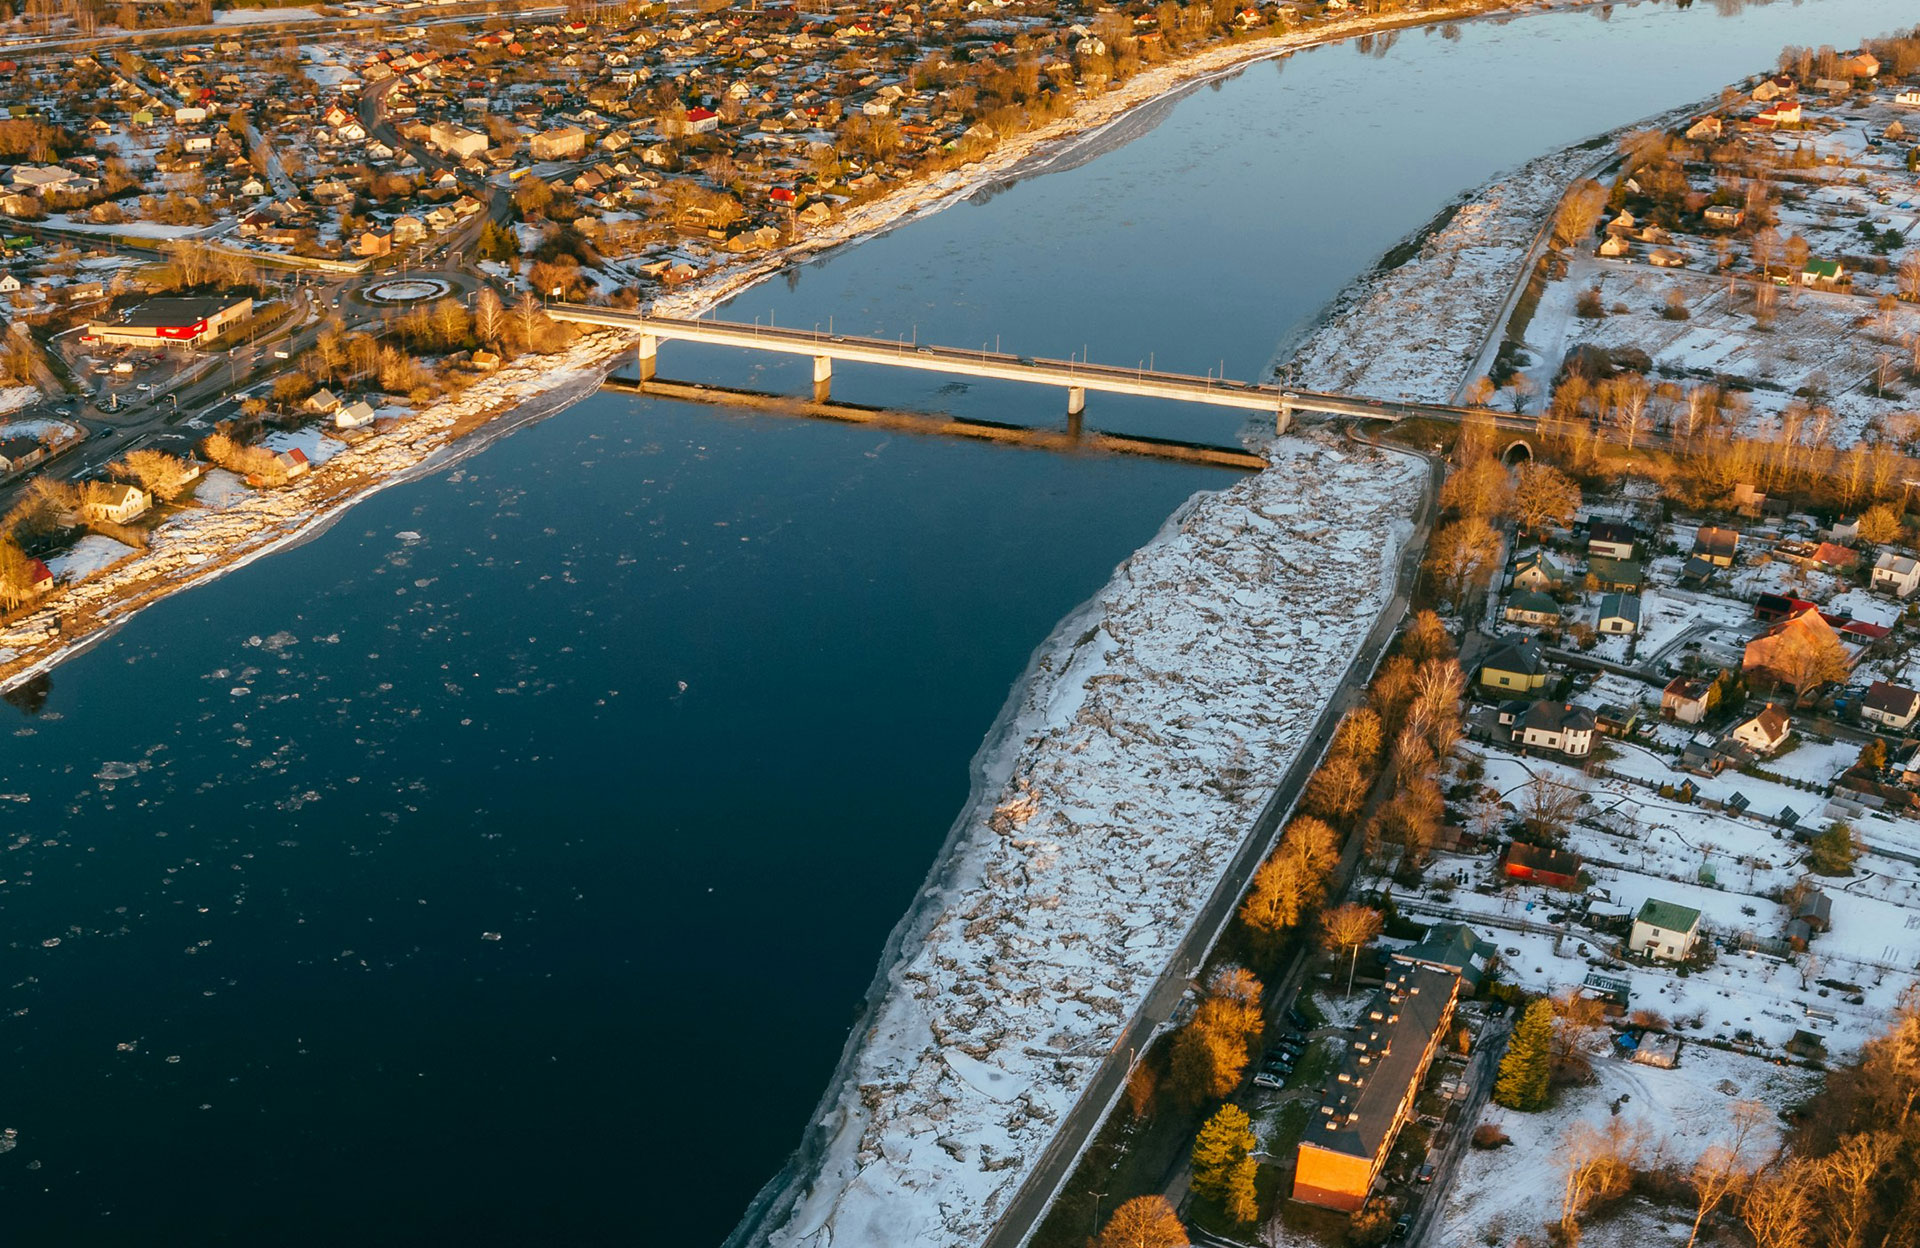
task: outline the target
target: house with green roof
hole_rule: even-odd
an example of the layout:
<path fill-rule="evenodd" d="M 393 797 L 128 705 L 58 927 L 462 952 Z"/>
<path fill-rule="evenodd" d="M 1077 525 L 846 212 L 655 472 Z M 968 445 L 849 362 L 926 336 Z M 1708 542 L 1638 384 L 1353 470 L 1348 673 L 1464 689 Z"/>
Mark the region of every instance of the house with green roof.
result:
<path fill-rule="evenodd" d="M 1562 588 L 1566 581 L 1566 573 L 1551 557 L 1541 551 L 1535 550 L 1518 556 L 1514 561 L 1511 583 L 1515 589 L 1539 592 L 1549 592 Z"/>
<path fill-rule="evenodd" d="M 1504 615 L 1508 622 L 1546 627 L 1556 627 L 1562 622 L 1559 603 L 1547 594 L 1529 591 L 1513 593 L 1506 604 Z"/>
<path fill-rule="evenodd" d="M 1701 915 L 1699 910 L 1651 898 L 1644 903 L 1633 922 L 1628 944 L 1629 952 L 1642 954 L 1650 958 L 1676 962 L 1683 961 L 1690 957 L 1698 938 Z"/>
<path fill-rule="evenodd" d="M 1492 943 L 1482 939 L 1466 925 L 1457 923 L 1442 923 L 1430 926 L 1420 943 L 1393 951 L 1391 957 L 1396 962 L 1419 965 L 1460 975 L 1464 993 L 1470 994 L 1478 990 L 1497 949 Z"/>
<path fill-rule="evenodd" d="M 1838 286 L 1845 273 L 1844 266 L 1841 261 L 1835 260 L 1809 259 L 1803 268 L 1800 279 L 1802 285 L 1829 288 Z"/>
<path fill-rule="evenodd" d="M 1599 591 L 1638 594 L 1642 591 L 1644 579 L 1642 566 L 1639 560 L 1594 556 L 1588 560 L 1588 577 L 1591 588 Z"/>

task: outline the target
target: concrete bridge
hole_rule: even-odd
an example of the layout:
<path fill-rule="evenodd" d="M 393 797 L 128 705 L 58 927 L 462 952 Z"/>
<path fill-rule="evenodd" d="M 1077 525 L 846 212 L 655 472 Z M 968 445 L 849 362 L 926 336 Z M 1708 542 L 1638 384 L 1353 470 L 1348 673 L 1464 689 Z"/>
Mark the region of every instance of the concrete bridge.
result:
<path fill-rule="evenodd" d="M 814 402 L 825 403 L 830 395 L 834 362 L 839 361 L 1052 386 L 1066 391 L 1069 433 L 1080 434 L 1088 392 L 1138 396 L 1273 414 L 1278 432 L 1286 432 L 1295 412 L 1308 411 L 1365 419 L 1396 420 L 1417 416 L 1457 422 L 1469 409 L 1444 405 L 1395 403 L 1210 377 L 1043 358 L 707 319 L 687 319 L 581 304 L 553 302 L 546 309 L 554 320 L 631 332 L 636 336 L 639 377 L 643 383 L 654 379 L 660 343 L 669 339 L 812 357 Z"/>

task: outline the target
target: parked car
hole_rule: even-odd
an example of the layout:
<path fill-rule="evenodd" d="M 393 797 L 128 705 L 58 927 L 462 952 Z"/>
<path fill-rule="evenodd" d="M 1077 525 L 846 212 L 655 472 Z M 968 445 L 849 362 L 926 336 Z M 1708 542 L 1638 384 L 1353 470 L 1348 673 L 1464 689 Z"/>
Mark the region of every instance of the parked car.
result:
<path fill-rule="evenodd" d="M 1301 1037 L 1293 1036 L 1286 1036 L 1275 1042 L 1269 1051 L 1269 1057 L 1275 1052 L 1283 1052 L 1296 1059 L 1309 1047 L 1310 1042 Z"/>
<path fill-rule="evenodd" d="M 1392 1239 L 1397 1240 L 1405 1239 L 1411 1230 L 1411 1222 L 1409 1217 L 1403 1216 L 1396 1220 L 1391 1235 Z"/>
<path fill-rule="evenodd" d="M 1303 1032 L 1310 1029 L 1309 1019 L 1295 1007 L 1289 1007 L 1284 1016 L 1286 1022 Z"/>
<path fill-rule="evenodd" d="M 1285 1083 L 1284 1075 L 1263 1070 L 1255 1075 L 1252 1082 L 1257 1087 L 1278 1090 L 1284 1088 Z"/>
<path fill-rule="evenodd" d="M 1276 1073 L 1284 1077 L 1292 1074 L 1295 1066 L 1291 1060 L 1269 1059 L 1262 1062 L 1260 1070 L 1264 1073 Z"/>
<path fill-rule="evenodd" d="M 1427 1184 L 1433 1181 L 1435 1174 L 1435 1168 L 1431 1163 L 1421 1164 L 1416 1173 L 1416 1181 L 1422 1184 Z"/>

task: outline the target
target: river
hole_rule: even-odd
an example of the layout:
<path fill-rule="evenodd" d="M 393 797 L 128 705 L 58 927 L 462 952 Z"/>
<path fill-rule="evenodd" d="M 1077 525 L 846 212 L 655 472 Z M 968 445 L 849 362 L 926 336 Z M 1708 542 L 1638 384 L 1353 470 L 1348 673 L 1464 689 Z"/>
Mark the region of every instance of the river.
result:
<path fill-rule="evenodd" d="M 450 471 L 375 495 L 315 540 L 167 602 L 56 671 L 40 705 L 0 714 L 0 911 L 6 931 L 0 1081 L 0 1214 L 16 1244 L 717 1242 L 795 1142 L 835 1060 L 878 951 L 966 795 L 969 759 L 1035 644 L 1190 493 L 1231 479 L 1216 470 L 1135 460 L 1061 456 L 602 395 L 493 445 Z M 1905 0 L 1822 0 L 1720 17 L 1705 6 L 1580 12 L 1310 51 L 1199 90 L 1079 155 L 747 292 L 726 314 L 903 338 L 1255 377 L 1284 339 L 1387 248 L 1462 191 L 1540 152 L 1712 92 L 1790 43 L 1844 45 L 1912 18 Z M 1059 419 L 1055 393 L 843 367 L 841 397 L 1036 423 Z M 801 391 L 803 367 L 667 344 L 662 375 Z M 1238 418 L 1093 397 L 1089 424 L 1177 436 L 1231 438 Z"/>

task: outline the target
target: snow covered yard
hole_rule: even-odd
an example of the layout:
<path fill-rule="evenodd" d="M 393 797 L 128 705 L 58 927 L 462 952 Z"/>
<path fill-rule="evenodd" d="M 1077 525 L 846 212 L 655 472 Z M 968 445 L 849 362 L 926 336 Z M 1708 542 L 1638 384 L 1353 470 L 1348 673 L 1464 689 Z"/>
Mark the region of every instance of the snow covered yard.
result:
<path fill-rule="evenodd" d="M 821 1171 L 769 1238 L 778 1245 L 977 1244 L 1165 968 L 1388 599 L 1426 471 L 1420 461 L 1287 438 L 1274 446 L 1274 467 L 1223 493 L 1196 497 L 1043 647 L 1006 730 L 983 746 L 975 796 L 887 975 L 890 990 L 876 1008 L 823 1120 Z"/>
<path fill-rule="evenodd" d="M 1529 1115 L 1489 1105 L 1481 1120 L 1505 1131 L 1513 1144 L 1496 1150 L 1466 1150 L 1429 1243 L 1436 1248 L 1478 1248 L 1489 1243 L 1509 1244 L 1522 1234 L 1544 1242 L 1542 1223 L 1557 1220 L 1564 1177 L 1562 1141 L 1577 1122 L 1603 1128 L 1614 1120 L 1613 1106 L 1621 1097 L 1618 1119 L 1646 1133 L 1649 1155 L 1642 1164 L 1691 1163 L 1706 1146 L 1728 1135 L 1732 1106 L 1739 1100 L 1757 1100 L 1775 1111 L 1814 1091 L 1819 1077 L 1812 1072 L 1695 1045 L 1685 1045 L 1677 1067 L 1667 1070 L 1605 1056 L 1594 1061 L 1594 1084 L 1560 1090 L 1553 1108 Z M 1686 1242 L 1686 1216 L 1639 1206 L 1618 1219 L 1594 1224 L 1582 1243 L 1638 1248 Z M 1779 1144 L 1776 1124 L 1765 1120 L 1757 1130 L 1750 1149 L 1756 1157 L 1767 1155 Z"/>
<path fill-rule="evenodd" d="M 62 585 L 78 583 L 137 553 L 135 549 L 113 539 L 98 535 L 88 535 L 81 538 L 65 552 L 50 557 L 45 561 L 48 568 Z"/>

